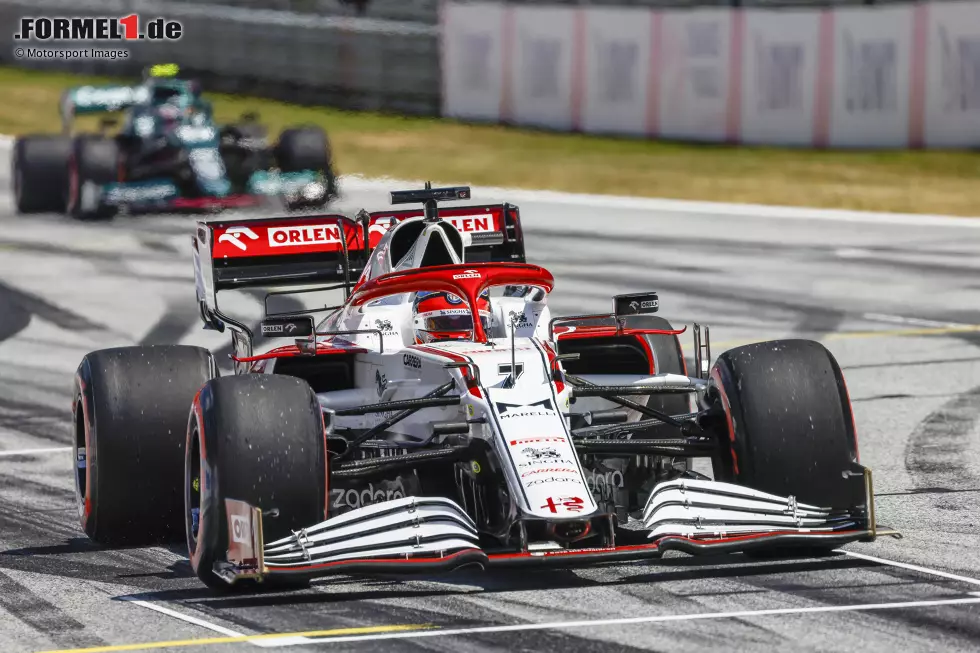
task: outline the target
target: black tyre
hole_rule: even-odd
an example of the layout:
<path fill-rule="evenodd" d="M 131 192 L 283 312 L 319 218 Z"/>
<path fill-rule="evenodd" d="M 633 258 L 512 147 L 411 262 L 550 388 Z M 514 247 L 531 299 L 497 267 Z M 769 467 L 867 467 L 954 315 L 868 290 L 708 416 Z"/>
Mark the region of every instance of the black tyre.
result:
<path fill-rule="evenodd" d="M 212 572 L 214 563 L 225 558 L 229 546 L 225 498 L 244 501 L 263 510 L 278 509 L 278 516 L 265 516 L 263 523 L 264 539 L 268 542 L 323 521 L 326 513 L 326 454 L 321 411 L 315 395 L 307 382 L 292 377 L 265 375 L 243 375 L 216 379 L 207 384 L 195 400 L 187 428 L 185 475 L 185 514 L 188 548 L 192 566 L 200 579 L 214 589 L 230 589 L 229 585 Z"/>
<path fill-rule="evenodd" d="M 71 139 L 65 136 L 51 135 L 36 135 L 17 138 L 14 145 L 11 164 L 11 170 L 14 200 L 17 211 L 22 214 L 40 213 L 44 212 L 61 213 L 65 212 L 65 191 L 68 181 L 68 163 L 71 153 Z"/>
<path fill-rule="evenodd" d="M 807 340 L 785 340 L 758 343 L 730 350 L 720 355 L 712 370 L 711 383 L 725 410 L 725 424 L 721 427 L 722 455 L 715 465 L 716 478 L 782 496 L 794 496 L 802 502 L 839 509 L 851 508 L 860 497 L 861 483 L 853 484 L 846 473 L 855 471 L 858 457 L 856 435 L 850 403 L 840 368 L 832 354 L 819 343 Z"/>
<path fill-rule="evenodd" d="M 198 390 L 217 373 L 213 358 L 207 350 L 196 347 L 166 345 L 118 348 L 96 351 L 85 356 L 76 372 L 73 398 L 75 466 L 75 491 L 82 528 L 91 539 L 102 544 L 138 544 L 177 539 L 182 536 L 184 503 L 183 490 L 184 446 L 188 411 Z"/>
<path fill-rule="evenodd" d="M 246 122 L 227 126 L 222 129 L 220 151 L 228 176 L 236 192 L 245 192 L 249 181 L 255 172 L 273 167 L 272 152 L 266 145 L 268 135 L 266 126 L 256 122 Z"/>
<path fill-rule="evenodd" d="M 296 203 L 293 208 L 321 206 L 337 195 L 336 178 L 333 168 L 331 150 L 326 133 L 318 127 L 289 128 L 282 132 L 274 152 L 277 165 L 284 172 L 298 172 L 312 170 L 322 173 L 327 188 L 322 200 L 314 202 L 306 201 Z"/>
<path fill-rule="evenodd" d="M 66 210 L 71 217 L 82 220 L 111 218 L 117 213 L 116 209 L 103 203 L 99 194 L 92 194 L 95 188 L 118 180 L 119 147 L 115 140 L 96 136 L 85 135 L 74 140 L 68 167 L 68 176 Z"/>

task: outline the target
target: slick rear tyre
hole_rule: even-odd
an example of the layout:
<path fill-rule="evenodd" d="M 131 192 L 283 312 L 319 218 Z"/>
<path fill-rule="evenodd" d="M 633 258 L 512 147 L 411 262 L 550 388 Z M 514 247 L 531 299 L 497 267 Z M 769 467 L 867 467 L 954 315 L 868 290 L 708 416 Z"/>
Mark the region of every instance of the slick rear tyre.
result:
<path fill-rule="evenodd" d="M 850 508 L 853 499 L 846 473 L 854 469 L 858 459 L 856 434 L 850 403 L 840 368 L 832 354 L 820 343 L 807 340 L 784 340 L 758 343 L 734 349 L 721 354 L 712 370 L 710 382 L 725 412 L 720 440 L 722 453 L 715 466 L 716 478 L 785 497 L 794 496 L 801 502 L 840 509 Z"/>
<path fill-rule="evenodd" d="M 15 205 L 18 213 L 27 214 L 48 212 L 55 213 L 63 213 L 65 209 L 65 190 L 68 178 L 67 167 L 71 152 L 71 138 L 64 136 L 50 135 L 36 135 L 19 137 L 14 144 L 11 162 L 11 175 Z"/>
<path fill-rule="evenodd" d="M 278 510 L 278 516 L 266 515 L 263 520 L 264 540 L 269 542 L 324 520 L 326 511 L 326 453 L 321 410 L 315 394 L 307 383 L 295 377 L 251 374 L 216 379 L 206 384 L 194 402 L 187 428 L 185 475 L 185 515 L 188 549 L 192 567 L 202 582 L 213 589 L 226 591 L 234 588 L 212 572 L 215 563 L 226 558 L 228 546 L 228 529 L 225 499 L 244 501 L 265 511 Z"/>
<path fill-rule="evenodd" d="M 99 187 L 118 180 L 119 148 L 115 140 L 97 136 L 85 135 L 74 140 L 68 166 L 66 211 L 71 217 L 81 220 L 95 220 L 112 218 L 117 212 L 115 208 L 104 204 L 101 198 Z"/>
<path fill-rule="evenodd" d="M 326 133 L 322 129 L 315 127 L 301 127 L 283 130 L 275 149 L 275 154 L 278 165 L 283 172 L 297 172 L 310 170 L 329 172 L 331 168 L 331 152 Z"/>
<path fill-rule="evenodd" d="M 322 174 L 327 187 L 322 200 L 317 202 L 304 202 L 302 206 L 311 207 L 321 206 L 337 195 L 336 177 L 332 164 L 332 153 L 326 133 L 318 127 L 289 128 L 282 132 L 273 152 L 278 166 L 282 172 L 316 171 Z"/>
<path fill-rule="evenodd" d="M 217 373 L 213 358 L 207 350 L 195 347 L 166 345 L 116 348 L 93 352 L 84 357 L 75 375 L 73 400 L 75 472 L 75 491 L 81 526 L 90 539 L 103 545 L 133 545 L 180 539 L 183 533 L 183 490 L 184 444 L 188 411 L 198 390 Z"/>

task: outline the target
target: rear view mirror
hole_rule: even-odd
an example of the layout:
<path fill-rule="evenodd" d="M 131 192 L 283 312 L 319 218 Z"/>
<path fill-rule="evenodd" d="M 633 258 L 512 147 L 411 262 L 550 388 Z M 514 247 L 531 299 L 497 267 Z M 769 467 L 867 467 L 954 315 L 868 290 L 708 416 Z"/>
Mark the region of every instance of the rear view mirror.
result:
<path fill-rule="evenodd" d="M 617 317 L 656 313 L 659 308 L 659 300 L 656 292 L 648 292 L 613 296 L 614 306 L 614 313 Z"/>
<path fill-rule="evenodd" d="M 260 327 L 260 332 L 263 337 L 286 337 L 293 338 L 308 337 L 313 334 L 314 325 L 312 317 L 295 317 L 293 318 L 269 318 L 261 322 Z"/>

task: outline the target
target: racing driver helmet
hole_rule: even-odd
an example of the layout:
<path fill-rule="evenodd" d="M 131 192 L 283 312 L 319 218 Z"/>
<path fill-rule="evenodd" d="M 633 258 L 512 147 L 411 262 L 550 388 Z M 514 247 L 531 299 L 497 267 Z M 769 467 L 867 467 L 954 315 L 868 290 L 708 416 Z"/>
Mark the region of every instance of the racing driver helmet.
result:
<path fill-rule="evenodd" d="M 442 292 L 419 292 L 414 301 L 413 307 L 415 342 L 421 344 L 444 340 L 469 340 L 473 338 L 473 323 L 470 309 L 464 300 L 454 294 Z M 477 310 L 484 329 L 488 333 L 492 323 L 492 316 L 490 308 L 489 292 L 487 289 L 478 299 Z"/>

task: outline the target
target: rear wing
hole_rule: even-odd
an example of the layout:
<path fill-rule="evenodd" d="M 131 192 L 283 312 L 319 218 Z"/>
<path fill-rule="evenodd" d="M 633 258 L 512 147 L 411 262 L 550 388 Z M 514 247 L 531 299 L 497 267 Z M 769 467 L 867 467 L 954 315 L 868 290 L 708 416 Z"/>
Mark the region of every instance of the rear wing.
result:
<path fill-rule="evenodd" d="M 66 90 L 62 96 L 60 110 L 63 128 L 66 132 L 70 130 L 70 125 L 75 115 L 82 115 L 122 111 L 147 100 L 149 96 L 149 88 L 141 86 L 84 86 Z"/>
<path fill-rule="evenodd" d="M 258 287 L 279 287 L 321 284 L 344 284 L 346 296 L 366 264 L 371 251 L 388 229 L 402 220 L 422 215 L 422 209 L 370 213 L 363 212 L 358 222 L 339 214 L 309 215 L 258 219 L 199 222 L 192 241 L 198 301 L 213 315 L 218 310 L 216 296 L 222 290 Z M 526 262 L 518 206 L 504 205 L 445 208 L 440 210 L 440 217 L 456 226 L 469 242 L 466 252 L 466 262 Z"/>
<path fill-rule="evenodd" d="M 349 291 L 352 271 L 351 254 L 356 254 L 359 260 L 363 258 L 362 231 L 355 222 L 342 215 L 327 214 L 310 216 L 224 221 L 199 222 L 193 240 L 193 252 L 198 300 L 205 315 L 205 322 L 214 325 L 209 317 L 227 320 L 220 315 L 217 303 L 217 293 L 223 290 L 257 287 L 283 287 L 320 284 L 343 283 Z"/>
<path fill-rule="evenodd" d="M 199 221 L 192 239 L 197 299 L 205 327 L 223 332 L 226 326 L 232 328 L 235 350 L 239 357 L 251 355 L 253 332 L 245 323 L 221 312 L 216 297 L 221 290 L 259 288 L 270 290 L 265 299 L 274 294 L 343 289 L 345 300 L 351 296 L 352 286 L 368 263 L 372 250 L 392 226 L 405 219 L 425 215 L 425 208 L 371 213 L 362 211 L 355 220 L 339 214 L 284 216 L 258 219 Z M 463 234 L 467 263 L 525 263 L 525 252 L 518 207 L 509 204 L 444 208 L 439 210 L 438 218 L 451 222 Z M 308 314 L 327 309 L 312 309 L 289 314 L 270 314 L 266 309 L 266 317 Z"/>

